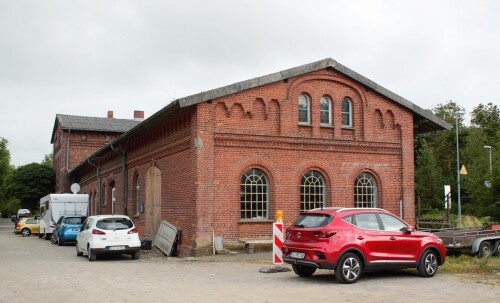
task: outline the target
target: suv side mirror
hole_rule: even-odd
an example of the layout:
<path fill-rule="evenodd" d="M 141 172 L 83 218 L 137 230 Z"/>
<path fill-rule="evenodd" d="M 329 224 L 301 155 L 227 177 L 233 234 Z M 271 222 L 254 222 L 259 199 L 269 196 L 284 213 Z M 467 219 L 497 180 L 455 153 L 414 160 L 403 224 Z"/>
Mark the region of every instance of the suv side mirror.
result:
<path fill-rule="evenodd" d="M 408 233 L 411 233 L 415 231 L 415 228 L 413 226 L 409 225 L 408 225 L 405 231 Z"/>

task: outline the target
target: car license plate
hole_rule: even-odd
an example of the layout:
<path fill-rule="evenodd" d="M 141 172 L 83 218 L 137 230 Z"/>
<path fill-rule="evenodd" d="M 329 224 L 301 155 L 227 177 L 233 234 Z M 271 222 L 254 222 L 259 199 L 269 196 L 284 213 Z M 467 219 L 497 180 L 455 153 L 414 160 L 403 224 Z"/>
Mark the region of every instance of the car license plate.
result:
<path fill-rule="evenodd" d="M 295 252 L 291 252 L 290 255 L 290 257 L 299 259 L 303 259 L 305 255 L 305 253 Z"/>
<path fill-rule="evenodd" d="M 125 246 L 113 246 L 109 247 L 109 250 L 124 250 L 125 248 Z"/>

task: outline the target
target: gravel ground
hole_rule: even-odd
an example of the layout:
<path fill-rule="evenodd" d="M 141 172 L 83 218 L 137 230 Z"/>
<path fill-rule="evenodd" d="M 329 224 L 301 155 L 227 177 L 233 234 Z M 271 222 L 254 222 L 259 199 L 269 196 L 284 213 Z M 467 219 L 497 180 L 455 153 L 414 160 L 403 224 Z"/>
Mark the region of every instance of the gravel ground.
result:
<path fill-rule="evenodd" d="M 13 224 L 5 219 L 0 219 L 0 303 L 35 301 L 39 303 L 48 302 L 188 302 L 301 302 L 434 302 L 497 302 L 500 294 L 499 276 L 485 278 L 473 275 L 452 275 L 439 272 L 435 277 L 427 279 L 419 277 L 414 270 L 367 273 L 355 284 L 346 285 L 336 282 L 331 271 L 321 271 L 306 279 L 296 276 L 293 272 L 263 273 L 258 271 L 265 267 L 272 267 L 271 253 L 240 254 L 191 258 L 168 258 L 156 249 L 144 251 L 140 260 L 133 260 L 128 256 L 117 256 L 101 258 L 94 262 L 89 262 L 86 257 L 77 257 L 74 245 L 57 246 L 36 236 L 24 237 L 12 234 Z"/>

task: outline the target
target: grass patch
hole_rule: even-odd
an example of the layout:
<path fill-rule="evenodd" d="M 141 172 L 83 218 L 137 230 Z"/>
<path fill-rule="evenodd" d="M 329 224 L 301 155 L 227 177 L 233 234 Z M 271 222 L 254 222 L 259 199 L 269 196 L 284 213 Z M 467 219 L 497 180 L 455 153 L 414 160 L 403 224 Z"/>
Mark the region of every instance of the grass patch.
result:
<path fill-rule="evenodd" d="M 500 257 L 480 258 L 475 257 L 467 255 L 462 255 L 458 256 L 448 256 L 444 265 L 440 268 L 443 272 L 448 273 L 466 273 L 489 274 L 493 274 L 500 273 Z"/>

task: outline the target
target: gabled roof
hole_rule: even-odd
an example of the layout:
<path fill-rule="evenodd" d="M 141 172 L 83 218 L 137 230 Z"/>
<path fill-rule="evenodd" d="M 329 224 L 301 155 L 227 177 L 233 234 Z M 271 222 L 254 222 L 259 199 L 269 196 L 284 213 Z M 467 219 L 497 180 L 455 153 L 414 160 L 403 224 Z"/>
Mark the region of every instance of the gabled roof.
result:
<path fill-rule="evenodd" d="M 103 147 L 90 156 L 89 159 L 99 157 L 112 148 L 110 147 L 122 143 L 130 137 L 153 127 L 168 117 L 175 114 L 179 109 L 189 107 L 193 105 L 261 86 L 304 74 L 330 68 L 335 70 L 380 94 L 412 112 L 414 119 L 414 132 L 419 133 L 448 129 L 451 129 L 451 125 L 433 114 L 429 111 L 421 108 L 409 101 L 350 69 L 330 58 L 259 77 L 203 92 L 182 98 L 176 99 L 166 106 L 107 145 Z M 77 170 L 83 167 L 87 163 L 84 161 L 72 170 Z"/>
<path fill-rule="evenodd" d="M 332 59 L 328 58 L 323 60 L 256 78 L 236 83 L 183 98 L 174 101 L 179 103 L 180 107 L 185 107 L 202 102 L 232 94 L 245 90 L 268 84 L 304 74 L 317 71 L 323 69 L 331 68 L 343 74 L 391 100 L 405 108 L 413 112 L 414 120 L 415 123 L 414 128 L 417 133 L 447 129 L 451 129 L 451 125 L 434 115 L 429 111 L 423 109 L 404 98 L 394 93 Z"/>
<path fill-rule="evenodd" d="M 88 131 L 103 132 L 124 133 L 128 131 L 140 123 L 141 121 L 122 119 L 92 117 L 78 116 L 57 114 L 55 122 L 51 139 L 51 143 L 53 143 L 55 134 L 56 128 L 57 123 L 59 123 L 62 129 L 67 130 L 71 129 L 72 130 Z"/>

